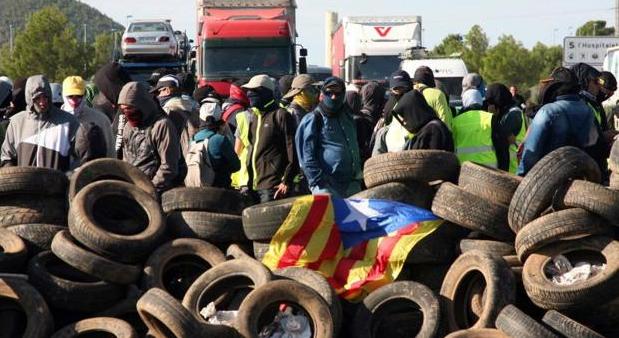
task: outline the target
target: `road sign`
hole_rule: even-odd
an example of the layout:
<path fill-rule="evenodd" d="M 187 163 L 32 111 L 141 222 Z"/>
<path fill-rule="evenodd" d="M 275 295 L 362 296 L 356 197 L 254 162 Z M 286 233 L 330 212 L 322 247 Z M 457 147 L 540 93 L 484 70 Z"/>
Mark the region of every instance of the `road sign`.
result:
<path fill-rule="evenodd" d="M 564 65 L 568 66 L 580 63 L 586 63 L 601 69 L 608 49 L 614 47 L 619 46 L 619 37 L 566 37 L 564 40 L 564 56 L 563 61 Z"/>

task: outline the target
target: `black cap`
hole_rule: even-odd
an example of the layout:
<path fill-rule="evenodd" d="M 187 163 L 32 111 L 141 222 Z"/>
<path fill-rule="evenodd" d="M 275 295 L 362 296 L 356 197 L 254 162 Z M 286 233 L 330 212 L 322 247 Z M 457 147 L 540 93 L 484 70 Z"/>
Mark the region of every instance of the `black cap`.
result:
<path fill-rule="evenodd" d="M 412 87 L 412 83 L 410 75 L 405 71 L 403 70 L 398 70 L 391 75 L 389 85 L 390 83 L 390 88 L 394 88 L 403 87 L 409 89 L 413 88 Z"/>
<path fill-rule="evenodd" d="M 167 68 L 159 68 L 154 70 L 149 79 L 148 82 L 151 86 L 155 86 L 162 77 L 168 75 L 174 74 L 174 71 L 171 70 Z"/>
<path fill-rule="evenodd" d="M 616 91 L 617 89 L 617 82 L 616 77 L 610 72 L 604 71 L 600 73 L 600 76 L 599 81 L 601 86 L 607 90 L 612 91 Z"/>
<path fill-rule="evenodd" d="M 163 88 L 171 87 L 172 88 L 180 88 L 180 82 L 178 78 L 176 76 L 172 75 L 166 75 L 162 77 L 161 77 L 157 83 L 157 85 L 149 92 L 154 93 L 155 93 L 162 89 Z"/>

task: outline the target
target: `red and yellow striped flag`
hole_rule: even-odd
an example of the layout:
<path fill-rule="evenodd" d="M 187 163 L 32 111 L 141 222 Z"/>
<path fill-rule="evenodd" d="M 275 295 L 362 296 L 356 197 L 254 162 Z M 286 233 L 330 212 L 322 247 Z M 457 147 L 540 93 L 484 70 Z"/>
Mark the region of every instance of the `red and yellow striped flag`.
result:
<path fill-rule="evenodd" d="M 288 216 L 273 238 L 262 262 L 272 270 L 293 266 L 308 268 L 322 273 L 341 297 L 351 301 L 358 301 L 374 290 L 395 280 L 399 274 L 410 251 L 414 249 L 415 245 L 439 227 L 444 222 L 428 211 L 396 202 L 376 200 L 347 200 L 333 199 L 327 195 L 300 197 L 293 205 Z"/>

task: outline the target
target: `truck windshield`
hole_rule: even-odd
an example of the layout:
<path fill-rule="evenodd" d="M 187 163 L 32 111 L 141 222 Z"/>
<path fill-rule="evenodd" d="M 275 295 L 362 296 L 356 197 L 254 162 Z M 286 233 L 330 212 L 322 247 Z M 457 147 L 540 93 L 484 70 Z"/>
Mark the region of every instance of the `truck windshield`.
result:
<path fill-rule="evenodd" d="M 398 70 L 401 60 L 399 56 L 395 56 L 355 56 L 352 61 L 353 69 L 353 79 L 358 80 L 365 80 L 388 81 L 390 76 L 394 71 Z"/>
<path fill-rule="evenodd" d="M 292 59 L 290 47 L 243 47 L 239 48 L 231 47 L 209 47 L 205 48 L 204 67 L 205 76 L 209 78 L 226 77 L 238 74 L 244 77 L 260 74 L 266 74 L 277 77 L 287 74 L 293 74 L 295 65 L 292 64 Z"/>

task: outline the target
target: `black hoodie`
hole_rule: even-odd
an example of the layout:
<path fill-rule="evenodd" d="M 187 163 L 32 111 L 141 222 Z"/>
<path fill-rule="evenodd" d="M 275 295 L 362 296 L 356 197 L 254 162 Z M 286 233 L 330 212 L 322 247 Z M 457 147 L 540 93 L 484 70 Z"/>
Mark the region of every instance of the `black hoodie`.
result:
<path fill-rule="evenodd" d="M 444 123 L 439 119 L 434 110 L 430 107 L 421 93 L 417 91 L 411 91 L 402 96 L 393 112 L 396 117 L 400 119 L 401 124 L 411 133 L 415 136 L 406 143 L 405 150 L 422 149 L 426 149 L 443 150 L 453 152 L 454 148 L 453 137 L 450 131 Z"/>

